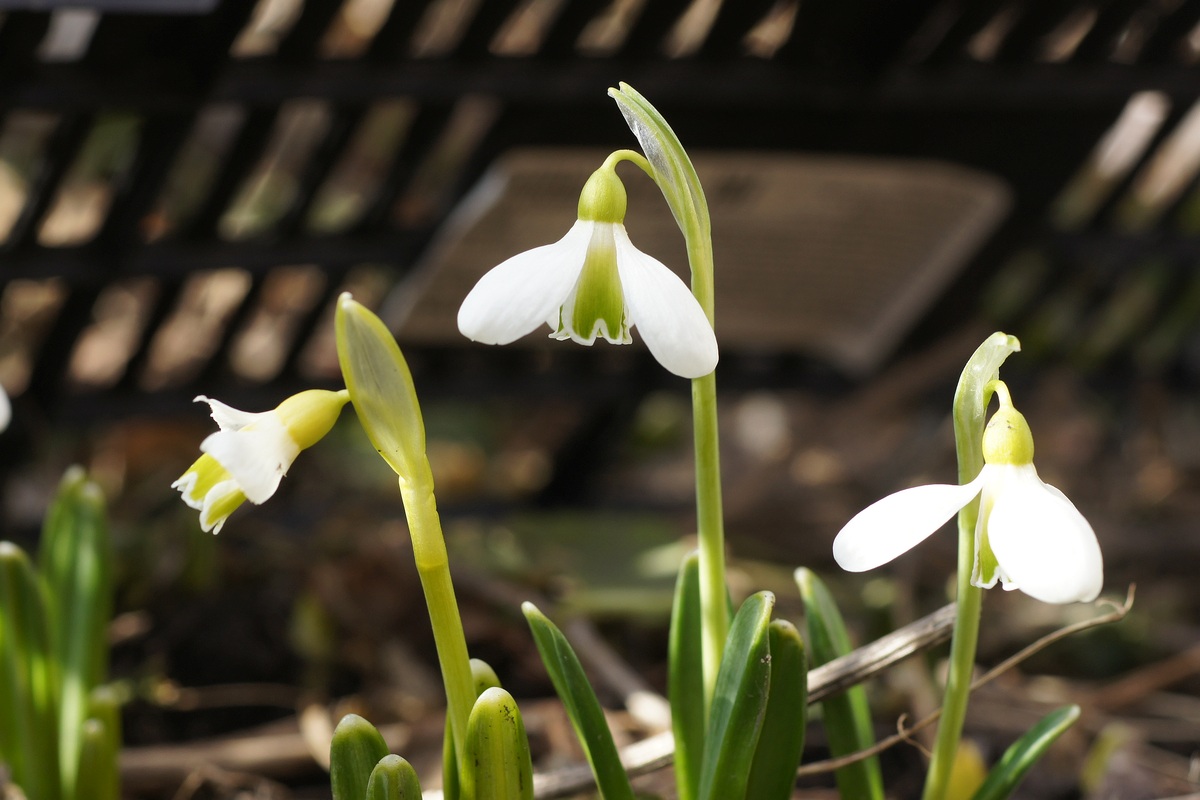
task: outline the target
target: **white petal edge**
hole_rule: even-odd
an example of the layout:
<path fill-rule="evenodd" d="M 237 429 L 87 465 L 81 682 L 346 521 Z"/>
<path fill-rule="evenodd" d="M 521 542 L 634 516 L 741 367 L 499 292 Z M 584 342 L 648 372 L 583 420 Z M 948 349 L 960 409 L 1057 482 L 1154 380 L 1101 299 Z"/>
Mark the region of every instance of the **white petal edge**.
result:
<path fill-rule="evenodd" d="M 3 387 L 0 387 L 0 432 L 5 431 L 11 422 L 12 412 L 11 401 Z"/>
<path fill-rule="evenodd" d="M 617 252 L 617 264 L 630 321 L 658 362 L 672 373 L 685 378 L 697 378 L 711 373 L 718 363 L 719 355 L 715 334 L 703 310 L 687 285 L 664 264 L 637 249 L 631 242 L 623 225 L 616 225 L 614 229 Z"/>
<path fill-rule="evenodd" d="M 994 506 L 988 520 L 989 541 L 1002 571 L 1015 588 L 1043 602 L 1057 604 L 1092 601 L 1099 595 L 1103 584 L 1103 559 L 1093 528 L 1061 491 L 1041 481 L 1032 465 L 1008 468 L 1015 472 L 1008 475 L 1002 492 L 997 492 Z"/>
<path fill-rule="evenodd" d="M 843 569 L 853 572 L 866 571 L 888 563 L 909 550 L 934 533 L 979 493 L 982 481 L 978 478 L 969 484 L 961 485 L 934 484 L 915 487 L 892 494 L 863 509 L 842 528 L 833 543 L 834 558 Z"/>
<path fill-rule="evenodd" d="M 281 480 L 301 450 L 275 415 L 268 418 L 258 421 L 254 429 L 235 431 L 224 430 L 211 434 L 201 444 L 201 451 L 210 455 L 228 472 L 251 503 L 262 504 L 275 493 Z"/>
<path fill-rule="evenodd" d="M 594 223 L 579 219 L 561 240 L 555 243 L 538 247 L 511 257 L 486 273 L 468 294 L 460 307 L 457 319 L 460 332 L 469 339 L 488 344 L 507 344 L 533 331 L 549 319 L 558 317 L 556 311 L 562 304 L 577 281 L 583 266 Z"/>
<path fill-rule="evenodd" d="M 226 480 L 215 485 L 208 491 L 200 508 L 199 520 L 203 531 L 207 532 L 211 531 L 214 535 L 219 534 L 229 514 L 219 517 L 214 517 L 214 508 L 218 503 L 239 490 L 235 480 Z"/>

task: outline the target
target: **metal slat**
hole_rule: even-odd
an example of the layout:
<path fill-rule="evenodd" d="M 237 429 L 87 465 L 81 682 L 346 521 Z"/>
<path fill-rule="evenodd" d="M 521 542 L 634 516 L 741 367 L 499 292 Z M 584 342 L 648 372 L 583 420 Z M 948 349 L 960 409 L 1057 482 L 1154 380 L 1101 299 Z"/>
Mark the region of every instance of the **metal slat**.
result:
<path fill-rule="evenodd" d="M 91 116 L 75 116 L 61 119 L 49 139 L 37 174 L 30 182 L 25 205 L 11 229 L 3 250 L 8 251 L 33 248 L 36 244 L 37 228 L 56 196 L 64 178 L 73 164 L 91 128 Z"/>

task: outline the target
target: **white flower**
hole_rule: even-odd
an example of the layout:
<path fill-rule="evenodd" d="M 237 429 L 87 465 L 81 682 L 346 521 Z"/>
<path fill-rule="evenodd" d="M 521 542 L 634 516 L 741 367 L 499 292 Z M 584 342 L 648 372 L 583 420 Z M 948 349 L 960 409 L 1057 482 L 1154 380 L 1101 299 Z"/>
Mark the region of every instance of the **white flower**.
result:
<path fill-rule="evenodd" d="M 666 369 L 681 377 L 696 378 L 714 371 L 718 358 L 716 338 L 707 317 L 687 285 L 664 264 L 636 249 L 623 226 L 625 191 L 614 171 L 603 168 L 592 176 L 582 193 L 579 206 L 580 218 L 560 241 L 513 256 L 484 275 L 464 300 L 458 315 L 459 330 L 470 339 L 489 344 L 507 344 L 547 323 L 552 329 L 551 337 L 572 340 L 590 346 L 599 336 L 614 344 L 630 344 L 630 329 L 636 327 L 652 354 Z"/>
<path fill-rule="evenodd" d="M 275 493 L 282 478 L 300 452 L 315 443 L 331 429 L 349 396 L 345 391 L 308 390 L 289 398 L 272 411 L 257 413 L 244 412 L 203 396 L 194 399 L 210 404 L 212 416 L 220 428 L 201 443 L 202 456 L 171 486 L 180 491 L 186 504 L 200 511 L 202 530 L 219 533 L 227 517 L 245 501 L 261 505 Z"/>
<path fill-rule="evenodd" d="M 980 499 L 972 584 L 990 589 L 999 579 L 1006 590 L 1017 589 L 1046 603 L 1089 602 L 1097 597 L 1103 584 L 1103 561 L 1097 540 L 1089 523 L 1061 491 L 1041 481 L 1032 462 L 1033 442 L 1024 418 L 1006 402 L 1006 392 L 1000 395 L 1002 406 L 989 423 L 984 436 L 984 466 L 978 476 L 966 485 L 925 485 L 901 491 L 872 504 L 852 518 L 838 534 L 833 545 L 834 558 L 843 569 L 856 572 L 872 569 L 892 560 L 926 539 L 978 495 Z"/>

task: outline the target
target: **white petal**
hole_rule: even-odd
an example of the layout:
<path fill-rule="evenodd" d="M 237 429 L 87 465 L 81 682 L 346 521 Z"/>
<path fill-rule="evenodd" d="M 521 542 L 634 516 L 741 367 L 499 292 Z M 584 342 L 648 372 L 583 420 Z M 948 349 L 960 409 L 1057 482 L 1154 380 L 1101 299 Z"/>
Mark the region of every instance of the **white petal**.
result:
<path fill-rule="evenodd" d="M 4 431 L 10 423 L 12 414 L 11 402 L 7 394 L 1 386 L 0 388 L 0 432 Z"/>
<path fill-rule="evenodd" d="M 194 402 L 205 402 L 209 404 L 212 418 L 216 421 L 221 430 L 237 431 L 255 422 L 271 412 L 262 412 L 256 413 L 241 411 L 216 400 L 203 396 L 194 397 Z"/>
<path fill-rule="evenodd" d="M 1072 503 L 1057 489 L 1041 481 L 1032 465 L 1022 467 L 1007 467 L 1002 489 L 996 491 L 994 504 L 987 523 L 990 544 L 1004 575 L 1013 585 L 1005 588 L 1017 588 L 1035 598 L 1048 603 L 1088 602 L 1097 598 L 1103 583 L 1103 560 L 1093 529 Z"/>
<path fill-rule="evenodd" d="M 557 318 L 558 310 L 577 281 L 583 266 L 594 223 L 578 220 L 559 242 L 532 249 L 514 256 L 495 267 L 483 276 L 463 301 L 458 313 L 458 329 L 470 339 L 489 344 L 507 344 L 531 332 L 548 320 Z"/>
<path fill-rule="evenodd" d="M 845 570 L 855 572 L 869 570 L 891 561 L 916 545 L 935 532 L 979 493 L 981 484 L 978 478 L 966 485 L 925 485 L 903 490 L 882 499 L 862 510 L 843 527 L 833 542 L 833 553 L 836 561 Z"/>
<path fill-rule="evenodd" d="M 715 335 L 703 310 L 689 288 L 674 272 L 652 257 L 639 251 L 631 242 L 623 225 L 616 225 L 614 231 L 617 249 L 617 263 L 630 319 L 630 326 L 635 327 L 656 359 L 671 372 L 684 378 L 697 378 L 711 373 L 718 363 L 718 348 Z"/>
<path fill-rule="evenodd" d="M 268 416 L 257 421 L 254 428 L 236 431 L 224 430 L 212 434 L 203 441 L 200 449 L 214 458 L 229 472 L 247 498 L 253 503 L 261 504 L 272 496 L 300 450 L 283 425 L 271 411 Z"/>
<path fill-rule="evenodd" d="M 199 520 L 203 531 L 207 532 L 211 530 L 214 534 L 219 534 L 230 513 L 227 513 L 219 517 L 215 516 L 215 508 L 228 497 L 236 493 L 239 489 L 234 480 L 228 480 L 217 484 L 205 495 L 203 504 L 200 508 Z"/>

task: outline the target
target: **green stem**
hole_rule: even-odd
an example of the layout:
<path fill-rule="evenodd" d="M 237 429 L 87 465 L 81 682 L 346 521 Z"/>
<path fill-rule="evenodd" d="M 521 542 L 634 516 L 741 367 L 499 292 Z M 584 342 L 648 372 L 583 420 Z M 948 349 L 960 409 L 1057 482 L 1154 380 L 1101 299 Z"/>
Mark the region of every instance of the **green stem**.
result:
<path fill-rule="evenodd" d="M 730 623 L 726 579 L 725 551 L 715 372 L 692 380 L 693 419 L 696 480 L 697 526 L 699 545 L 699 578 L 702 625 L 702 668 L 705 692 L 703 697 L 706 718 L 712 699 Z M 684 231 L 692 279 L 692 290 L 710 322 L 714 323 L 714 268 L 710 234 L 698 215 L 689 219 Z"/>
<path fill-rule="evenodd" d="M 426 601 L 447 698 L 447 714 L 456 753 L 463 754 L 469 716 L 475 700 L 475 690 L 464 633 L 449 569 L 448 558 L 433 490 L 433 481 L 427 461 L 422 460 L 422 470 L 410 480 L 400 479 L 400 489 L 413 543 L 414 557 Z"/>

